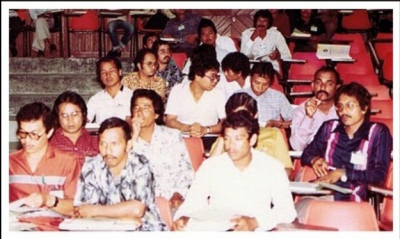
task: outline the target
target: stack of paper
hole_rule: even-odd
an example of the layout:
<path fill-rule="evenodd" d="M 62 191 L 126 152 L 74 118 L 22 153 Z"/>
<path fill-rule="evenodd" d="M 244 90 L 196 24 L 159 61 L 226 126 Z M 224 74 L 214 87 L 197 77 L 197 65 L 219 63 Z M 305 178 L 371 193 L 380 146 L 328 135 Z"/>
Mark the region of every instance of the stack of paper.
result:
<path fill-rule="evenodd" d="M 341 59 L 348 60 L 353 58 L 349 55 L 350 49 L 350 45 L 327 44 L 326 44 L 318 44 L 317 48 L 317 52 L 316 55 L 318 59 Z"/>
<path fill-rule="evenodd" d="M 296 28 L 295 28 L 292 34 L 291 35 L 291 36 L 300 37 L 311 37 L 311 34 L 307 33 L 301 31 Z"/>
<path fill-rule="evenodd" d="M 289 189 L 290 187 L 291 192 L 298 193 L 310 193 L 315 192 L 321 188 L 321 186 L 320 185 L 316 183 L 304 182 L 294 182 L 292 181 L 291 180 Z"/>

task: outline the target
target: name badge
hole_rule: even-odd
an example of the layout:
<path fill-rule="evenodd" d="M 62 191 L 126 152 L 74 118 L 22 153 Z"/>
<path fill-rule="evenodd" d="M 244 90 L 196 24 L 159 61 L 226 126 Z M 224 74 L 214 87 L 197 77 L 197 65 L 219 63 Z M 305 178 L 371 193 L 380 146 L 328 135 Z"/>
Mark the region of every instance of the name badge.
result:
<path fill-rule="evenodd" d="M 315 25 L 311 26 L 310 31 L 317 32 L 318 30 L 317 26 L 313 26 Z"/>
<path fill-rule="evenodd" d="M 50 195 L 52 195 L 62 199 L 64 198 L 64 191 L 62 190 L 52 190 L 51 192 L 50 190 Z"/>
<path fill-rule="evenodd" d="M 185 29 L 185 27 L 182 23 L 178 28 L 179 32 L 180 31 Z"/>
<path fill-rule="evenodd" d="M 355 152 L 352 152 L 351 155 L 351 161 L 349 161 L 353 164 L 360 165 L 364 165 L 367 159 L 367 155 L 364 154 L 359 151 Z"/>

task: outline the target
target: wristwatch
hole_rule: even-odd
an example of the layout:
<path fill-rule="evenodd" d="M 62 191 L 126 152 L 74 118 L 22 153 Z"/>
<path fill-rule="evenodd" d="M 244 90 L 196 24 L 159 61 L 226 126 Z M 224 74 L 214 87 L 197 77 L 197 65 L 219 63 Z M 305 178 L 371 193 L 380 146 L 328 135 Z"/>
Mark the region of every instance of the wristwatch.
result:
<path fill-rule="evenodd" d="M 346 174 L 346 170 L 347 169 L 343 168 L 343 173 L 340 178 L 341 181 L 343 182 L 347 182 L 348 179 Z"/>

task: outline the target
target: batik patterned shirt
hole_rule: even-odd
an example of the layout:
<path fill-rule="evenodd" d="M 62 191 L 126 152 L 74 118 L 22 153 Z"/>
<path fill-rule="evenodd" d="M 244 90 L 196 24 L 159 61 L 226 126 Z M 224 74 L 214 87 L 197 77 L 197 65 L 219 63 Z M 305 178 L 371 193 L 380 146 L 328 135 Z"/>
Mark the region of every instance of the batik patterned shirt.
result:
<path fill-rule="evenodd" d="M 183 79 L 183 76 L 181 70 L 176 65 L 174 61 L 172 59 L 168 64 L 165 70 L 161 72 L 159 70 L 157 73 L 158 76 L 164 79 L 165 79 L 167 88 L 166 97 L 167 99 L 169 94 L 169 93 L 174 85 L 177 84 L 181 83 Z"/>
<path fill-rule="evenodd" d="M 74 200 L 74 206 L 78 206 L 84 204 L 112 205 L 131 200 L 138 200 L 146 205 L 146 210 L 144 215 L 141 219 L 143 225 L 137 229 L 141 231 L 163 231 L 168 229 L 161 219 L 155 203 L 153 180 L 153 176 L 151 172 L 146 158 L 131 151 L 128 155 L 128 159 L 124 168 L 117 179 L 115 180 L 111 172 L 100 154 L 94 157 L 87 159 L 82 169 L 82 172 L 78 182 L 77 191 Z"/>

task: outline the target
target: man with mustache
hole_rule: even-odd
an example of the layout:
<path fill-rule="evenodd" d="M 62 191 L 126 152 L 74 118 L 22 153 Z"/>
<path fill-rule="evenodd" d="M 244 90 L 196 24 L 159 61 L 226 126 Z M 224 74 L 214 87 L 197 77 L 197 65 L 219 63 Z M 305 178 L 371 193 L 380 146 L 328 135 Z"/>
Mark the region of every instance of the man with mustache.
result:
<path fill-rule="evenodd" d="M 358 202 L 368 200 L 367 195 L 367 188 L 368 184 L 382 184 L 386 177 L 390 161 L 392 145 L 392 138 L 389 130 L 387 126 L 381 123 L 370 122 L 371 104 L 371 95 L 362 85 L 354 82 L 342 86 L 334 96 L 334 101 L 335 107 L 340 119 L 329 120 L 323 123 L 321 127 L 311 143 L 305 149 L 301 157 L 301 164 L 312 167 L 318 178 L 315 182 L 325 182 L 353 190 L 352 194 L 344 194 L 335 191 L 332 195 L 319 197 L 303 197 L 296 205 L 296 209 L 301 223 L 310 201 L 316 199 L 342 201 L 354 201 Z"/>
<path fill-rule="evenodd" d="M 183 76 L 181 71 L 177 65 L 176 67 L 175 61 L 171 60 L 172 53 L 170 49 L 170 46 L 168 42 L 158 40 L 153 43 L 152 49 L 156 56 L 158 64 L 158 68 L 156 74 L 158 76 L 164 79 L 166 82 L 167 87 L 166 98 L 168 97 L 169 93 L 174 85 L 182 82 Z"/>
<path fill-rule="evenodd" d="M 314 75 L 314 79 L 311 85 L 314 97 L 307 100 L 298 106 L 293 112 L 293 116 L 291 126 L 290 144 L 294 150 L 301 151 L 312 141 L 319 128 L 325 121 L 338 118 L 333 102 L 334 94 L 341 84 L 340 74 L 333 68 L 324 66 L 317 70 Z"/>
<path fill-rule="evenodd" d="M 79 218 L 94 218 L 101 217 L 123 219 L 131 221 L 139 226 L 138 230 L 143 231 L 163 231 L 168 229 L 161 219 L 155 203 L 155 197 L 153 185 L 153 177 L 146 157 L 130 151 L 132 145 L 131 136 L 132 132 L 129 124 L 125 121 L 116 117 L 112 117 L 102 122 L 99 129 L 99 148 L 100 154 L 93 157 L 88 157 L 85 162 L 78 183 L 74 203 L 73 216 Z"/>
<path fill-rule="evenodd" d="M 270 61 L 273 65 L 274 69 L 278 72 L 280 72 L 280 68 L 277 60 L 282 59 L 286 59 L 291 58 L 291 54 L 289 49 L 283 36 L 275 27 L 272 27 L 273 23 L 273 18 L 271 12 L 267 10 L 260 10 L 255 13 L 253 25 L 253 28 L 246 29 L 242 34 L 241 39 L 241 47 L 240 51 L 251 59 L 258 57 L 262 57 L 260 60 Z"/>

